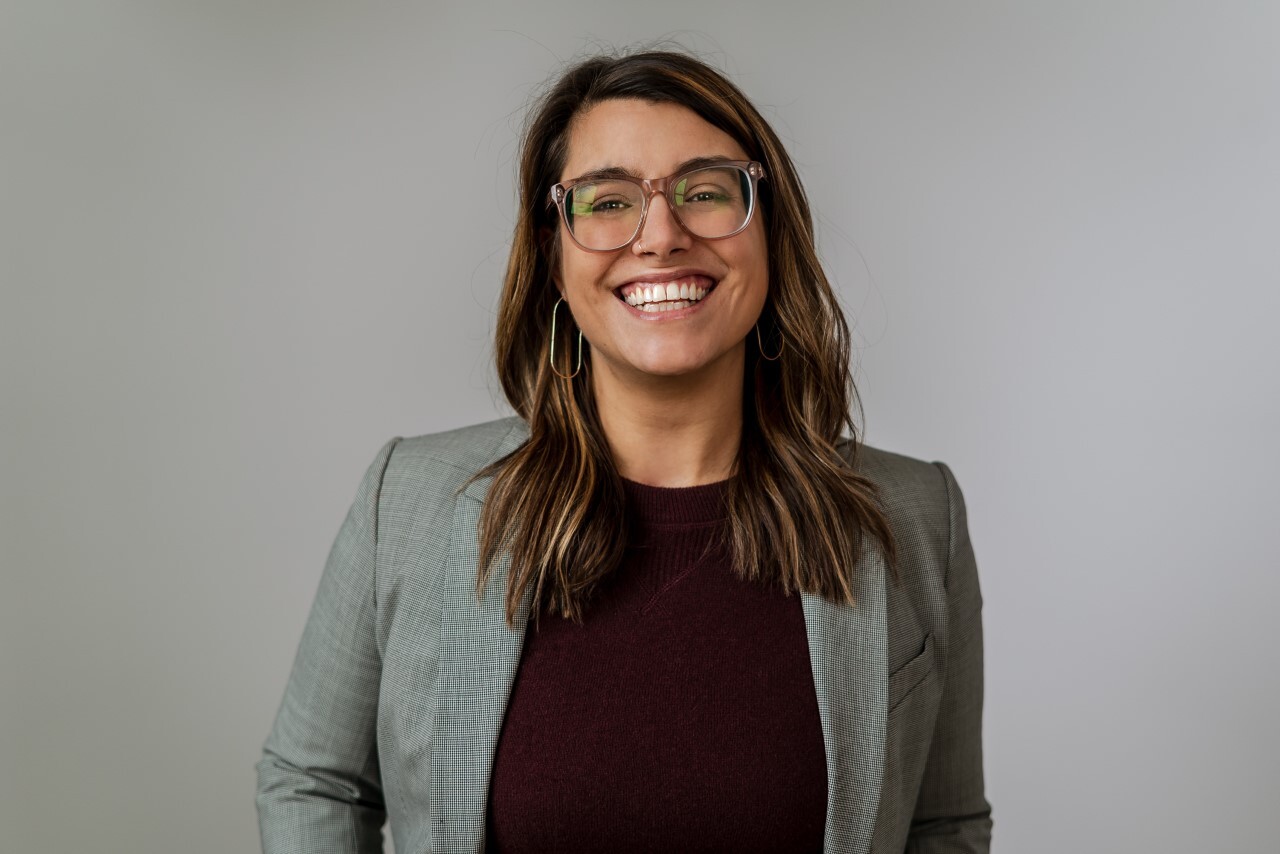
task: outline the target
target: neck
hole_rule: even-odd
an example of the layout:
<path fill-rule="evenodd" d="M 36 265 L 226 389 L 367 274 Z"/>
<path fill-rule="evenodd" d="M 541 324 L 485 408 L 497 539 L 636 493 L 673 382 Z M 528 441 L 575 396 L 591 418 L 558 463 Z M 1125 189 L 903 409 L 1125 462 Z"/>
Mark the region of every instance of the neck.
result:
<path fill-rule="evenodd" d="M 693 486 L 725 480 L 733 475 L 742 432 L 743 380 L 745 348 L 739 347 L 696 374 L 675 377 L 621 376 L 602 360 L 593 362 L 591 377 L 601 423 L 620 476 L 644 484 L 667 487 Z"/>

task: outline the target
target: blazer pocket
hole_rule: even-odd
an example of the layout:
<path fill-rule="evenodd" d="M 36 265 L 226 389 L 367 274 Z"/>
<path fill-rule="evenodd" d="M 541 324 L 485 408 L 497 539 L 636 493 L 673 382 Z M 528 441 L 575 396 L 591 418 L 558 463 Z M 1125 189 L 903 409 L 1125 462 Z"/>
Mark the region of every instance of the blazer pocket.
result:
<path fill-rule="evenodd" d="M 888 713 L 892 714 L 912 692 L 918 686 L 923 683 L 934 669 L 934 635 L 930 633 L 925 636 L 922 650 L 913 658 L 890 675 L 888 679 Z"/>

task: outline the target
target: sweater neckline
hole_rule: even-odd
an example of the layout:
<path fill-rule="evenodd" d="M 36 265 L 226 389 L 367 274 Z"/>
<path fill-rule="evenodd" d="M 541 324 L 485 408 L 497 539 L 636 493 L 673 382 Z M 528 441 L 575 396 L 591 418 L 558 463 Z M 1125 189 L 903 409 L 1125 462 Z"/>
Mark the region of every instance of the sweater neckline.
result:
<path fill-rule="evenodd" d="M 658 525 L 693 525 L 724 521 L 729 517 L 724 501 L 729 485 L 733 482 L 732 478 L 712 483 L 681 487 L 664 487 L 645 484 L 624 478 L 622 480 L 626 502 L 626 512 L 631 518 L 645 526 Z"/>

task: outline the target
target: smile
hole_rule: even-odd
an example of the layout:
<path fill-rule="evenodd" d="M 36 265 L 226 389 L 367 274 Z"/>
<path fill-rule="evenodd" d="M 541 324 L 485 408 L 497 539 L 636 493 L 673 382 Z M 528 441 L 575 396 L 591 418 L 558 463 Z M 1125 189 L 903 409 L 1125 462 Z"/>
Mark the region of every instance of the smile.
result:
<path fill-rule="evenodd" d="M 703 275 L 691 275 L 664 282 L 642 283 L 630 283 L 618 288 L 615 292 L 619 299 L 638 309 L 647 313 L 656 313 L 679 310 L 698 303 L 712 291 L 716 284 L 715 280 Z"/>

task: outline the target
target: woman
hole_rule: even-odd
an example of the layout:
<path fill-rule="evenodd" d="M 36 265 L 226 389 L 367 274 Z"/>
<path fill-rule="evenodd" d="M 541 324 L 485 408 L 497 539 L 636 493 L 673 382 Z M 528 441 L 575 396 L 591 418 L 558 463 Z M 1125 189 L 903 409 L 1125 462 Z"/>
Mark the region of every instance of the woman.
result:
<path fill-rule="evenodd" d="M 690 56 L 651 52 L 591 59 L 570 69 L 541 101 L 526 132 L 520 170 L 520 213 L 502 297 L 496 344 L 499 375 L 517 417 L 435 435 L 392 439 L 377 453 L 333 547 L 259 771 L 258 808 L 266 852 L 380 851 L 384 819 L 399 851 L 988 851 L 991 823 L 983 783 L 981 598 L 961 492 L 949 468 L 866 447 L 854 437 L 847 327 L 816 257 L 809 209 L 794 168 L 772 129 L 733 84 Z"/>

